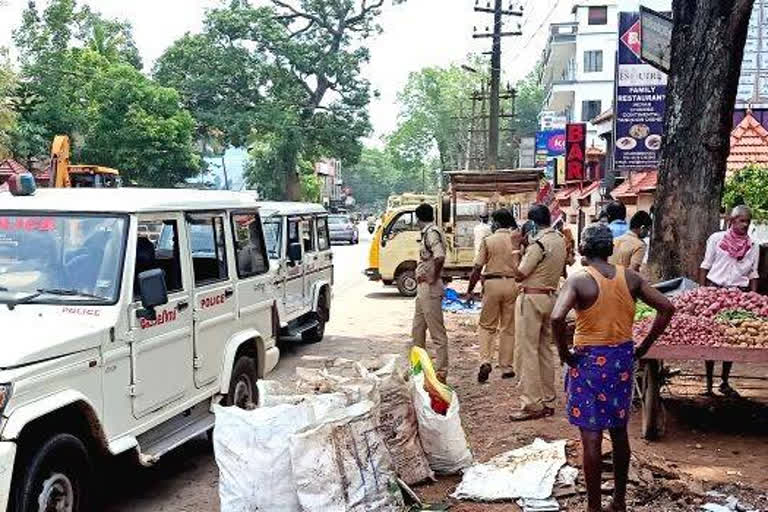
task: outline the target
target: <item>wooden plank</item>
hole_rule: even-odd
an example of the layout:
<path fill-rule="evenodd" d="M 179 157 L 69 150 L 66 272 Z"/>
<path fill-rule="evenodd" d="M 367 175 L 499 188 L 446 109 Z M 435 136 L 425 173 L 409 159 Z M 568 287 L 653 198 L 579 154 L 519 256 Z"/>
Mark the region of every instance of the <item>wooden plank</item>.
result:
<path fill-rule="evenodd" d="M 655 345 L 649 351 L 643 359 L 676 360 L 707 361 L 729 361 L 747 363 L 768 363 L 768 349 L 762 348 L 727 347 L 707 347 L 687 345 Z"/>

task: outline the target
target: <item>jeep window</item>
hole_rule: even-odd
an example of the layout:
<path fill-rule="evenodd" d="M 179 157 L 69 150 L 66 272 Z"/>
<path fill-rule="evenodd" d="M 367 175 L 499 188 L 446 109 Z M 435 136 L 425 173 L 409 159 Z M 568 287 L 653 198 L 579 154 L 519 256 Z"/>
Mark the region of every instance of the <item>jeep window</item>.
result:
<path fill-rule="evenodd" d="M 225 243 L 224 221 L 221 216 L 196 216 L 188 218 L 188 233 L 193 266 L 195 286 L 199 286 L 228 279 L 228 273 Z"/>
<path fill-rule="evenodd" d="M 288 224 L 288 237 L 287 241 L 288 243 L 288 247 L 295 243 L 299 243 L 301 242 L 299 226 L 299 219 L 289 219 Z"/>
<path fill-rule="evenodd" d="M 167 291 L 171 293 L 183 291 L 183 283 L 181 265 L 181 257 L 178 240 L 178 225 L 176 220 L 163 220 L 161 225 L 159 238 L 155 246 L 148 238 L 140 236 L 137 241 L 134 286 L 134 298 L 138 299 L 138 276 L 141 272 L 158 268 L 164 270 Z"/>
<path fill-rule="evenodd" d="M 267 254 L 264 246 L 261 223 L 258 214 L 254 213 L 232 214 L 232 221 L 233 237 L 236 251 L 238 275 L 241 279 L 265 273 L 268 269 Z"/>
<path fill-rule="evenodd" d="M 266 246 L 268 257 L 272 260 L 280 260 L 282 253 L 282 235 L 283 217 L 271 217 L 263 220 L 263 227 Z"/>
<path fill-rule="evenodd" d="M 330 247 L 329 234 L 328 221 L 328 217 L 317 217 L 317 226 L 318 248 L 321 251 L 327 251 Z"/>
<path fill-rule="evenodd" d="M 310 253 L 315 251 L 314 228 L 315 223 L 313 218 L 303 218 L 300 224 L 301 230 L 302 244 L 304 253 Z"/>
<path fill-rule="evenodd" d="M 121 216 L 36 214 L 32 215 L 0 214 L 0 303 L 75 303 L 112 304 L 116 302 L 119 294 L 128 224 L 127 218 Z"/>

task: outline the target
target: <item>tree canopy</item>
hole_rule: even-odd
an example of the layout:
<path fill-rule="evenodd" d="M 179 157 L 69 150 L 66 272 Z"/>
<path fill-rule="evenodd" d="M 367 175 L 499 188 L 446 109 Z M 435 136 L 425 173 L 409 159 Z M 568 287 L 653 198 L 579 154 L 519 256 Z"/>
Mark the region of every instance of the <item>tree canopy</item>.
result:
<path fill-rule="evenodd" d="M 201 163 L 194 142 L 195 120 L 182 108 L 179 95 L 175 90 L 159 86 L 140 72 L 141 60 L 133 39 L 130 24 L 105 18 L 86 6 L 80 8 L 74 0 L 51 0 L 41 12 L 32 0 L 23 13 L 21 26 L 15 31 L 14 38 L 20 53 L 21 70 L 19 79 L 18 122 L 13 138 L 12 150 L 21 160 L 47 155 L 53 136 L 66 133 L 72 140 L 74 162 L 103 165 L 119 169 L 125 178 L 143 185 L 170 186 L 197 172 Z"/>
<path fill-rule="evenodd" d="M 185 105 L 194 115 L 202 132 L 223 138 L 227 144 L 239 145 L 246 141 L 252 149 L 247 179 L 269 197 L 300 199 L 302 187 L 302 175 L 312 171 L 302 162 L 311 162 L 323 157 L 337 158 L 350 165 L 359 158 L 361 147 L 360 139 L 370 131 L 367 107 L 371 96 L 370 85 L 361 75 L 361 67 L 370 57 L 364 41 L 379 31 L 376 21 L 385 0 L 303 0 L 297 3 L 269 0 L 257 7 L 244 0 L 230 0 L 226 5 L 208 11 L 202 34 L 189 34 L 177 41 L 160 59 L 154 69 L 156 79 L 181 91 Z"/>
<path fill-rule="evenodd" d="M 0 159 L 6 158 L 10 155 L 11 149 L 11 137 L 16 125 L 16 114 L 13 107 L 16 82 L 16 77 L 7 56 L 7 50 L 0 46 Z"/>
<path fill-rule="evenodd" d="M 753 165 L 749 165 L 731 176 L 726 180 L 723 200 L 724 206 L 729 210 L 738 205 L 747 205 L 752 209 L 754 221 L 763 223 L 768 222 L 768 168 Z"/>

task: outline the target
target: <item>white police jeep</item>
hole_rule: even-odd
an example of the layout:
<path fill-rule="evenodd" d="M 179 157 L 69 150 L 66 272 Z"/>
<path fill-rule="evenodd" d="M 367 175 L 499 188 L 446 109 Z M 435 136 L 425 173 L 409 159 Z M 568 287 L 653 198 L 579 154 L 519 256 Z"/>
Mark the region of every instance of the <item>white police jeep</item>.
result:
<path fill-rule="evenodd" d="M 258 209 L 252 195 L 226 192 L 119 188 L 115 189 L 41 189 L 29 197 L 0 192 L 0 430 L 0 510 L 27 511 L 49 510 L 84 511 L 93 506 L 93 479 L 102 456 L 134 451 L 143 464 L 151 464 L 168 451 L 214 426 L 211 404 L 218 401 L 242 406 L 256 401 L 256 380 L 271 371 L 278 362 L 275 292 Z M 146 226 L 163 226 L 154 244 L 146 235 Z"/>

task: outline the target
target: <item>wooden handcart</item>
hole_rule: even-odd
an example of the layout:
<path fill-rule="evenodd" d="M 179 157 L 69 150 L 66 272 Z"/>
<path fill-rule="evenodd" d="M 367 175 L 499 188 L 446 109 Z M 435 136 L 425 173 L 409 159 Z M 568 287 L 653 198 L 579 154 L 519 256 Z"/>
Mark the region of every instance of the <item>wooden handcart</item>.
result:
<path fill-rule="evenodd" d="M 730 361 L 744 363 L 768 363 L 768 349 L 758 348 L 732 347 L 706 347 L 686 345 L 658 345 L 652 347 L 642 360 L 637 380 L 642 408 L 642 434 L 645 439 L 650 440 L 658 439 L 663 436 L 665 429 L 665 416 L 661 396 L 661 387 L 669 381 L 670 374 L 663 362 L 672 360 L 681 361 Z"/>

